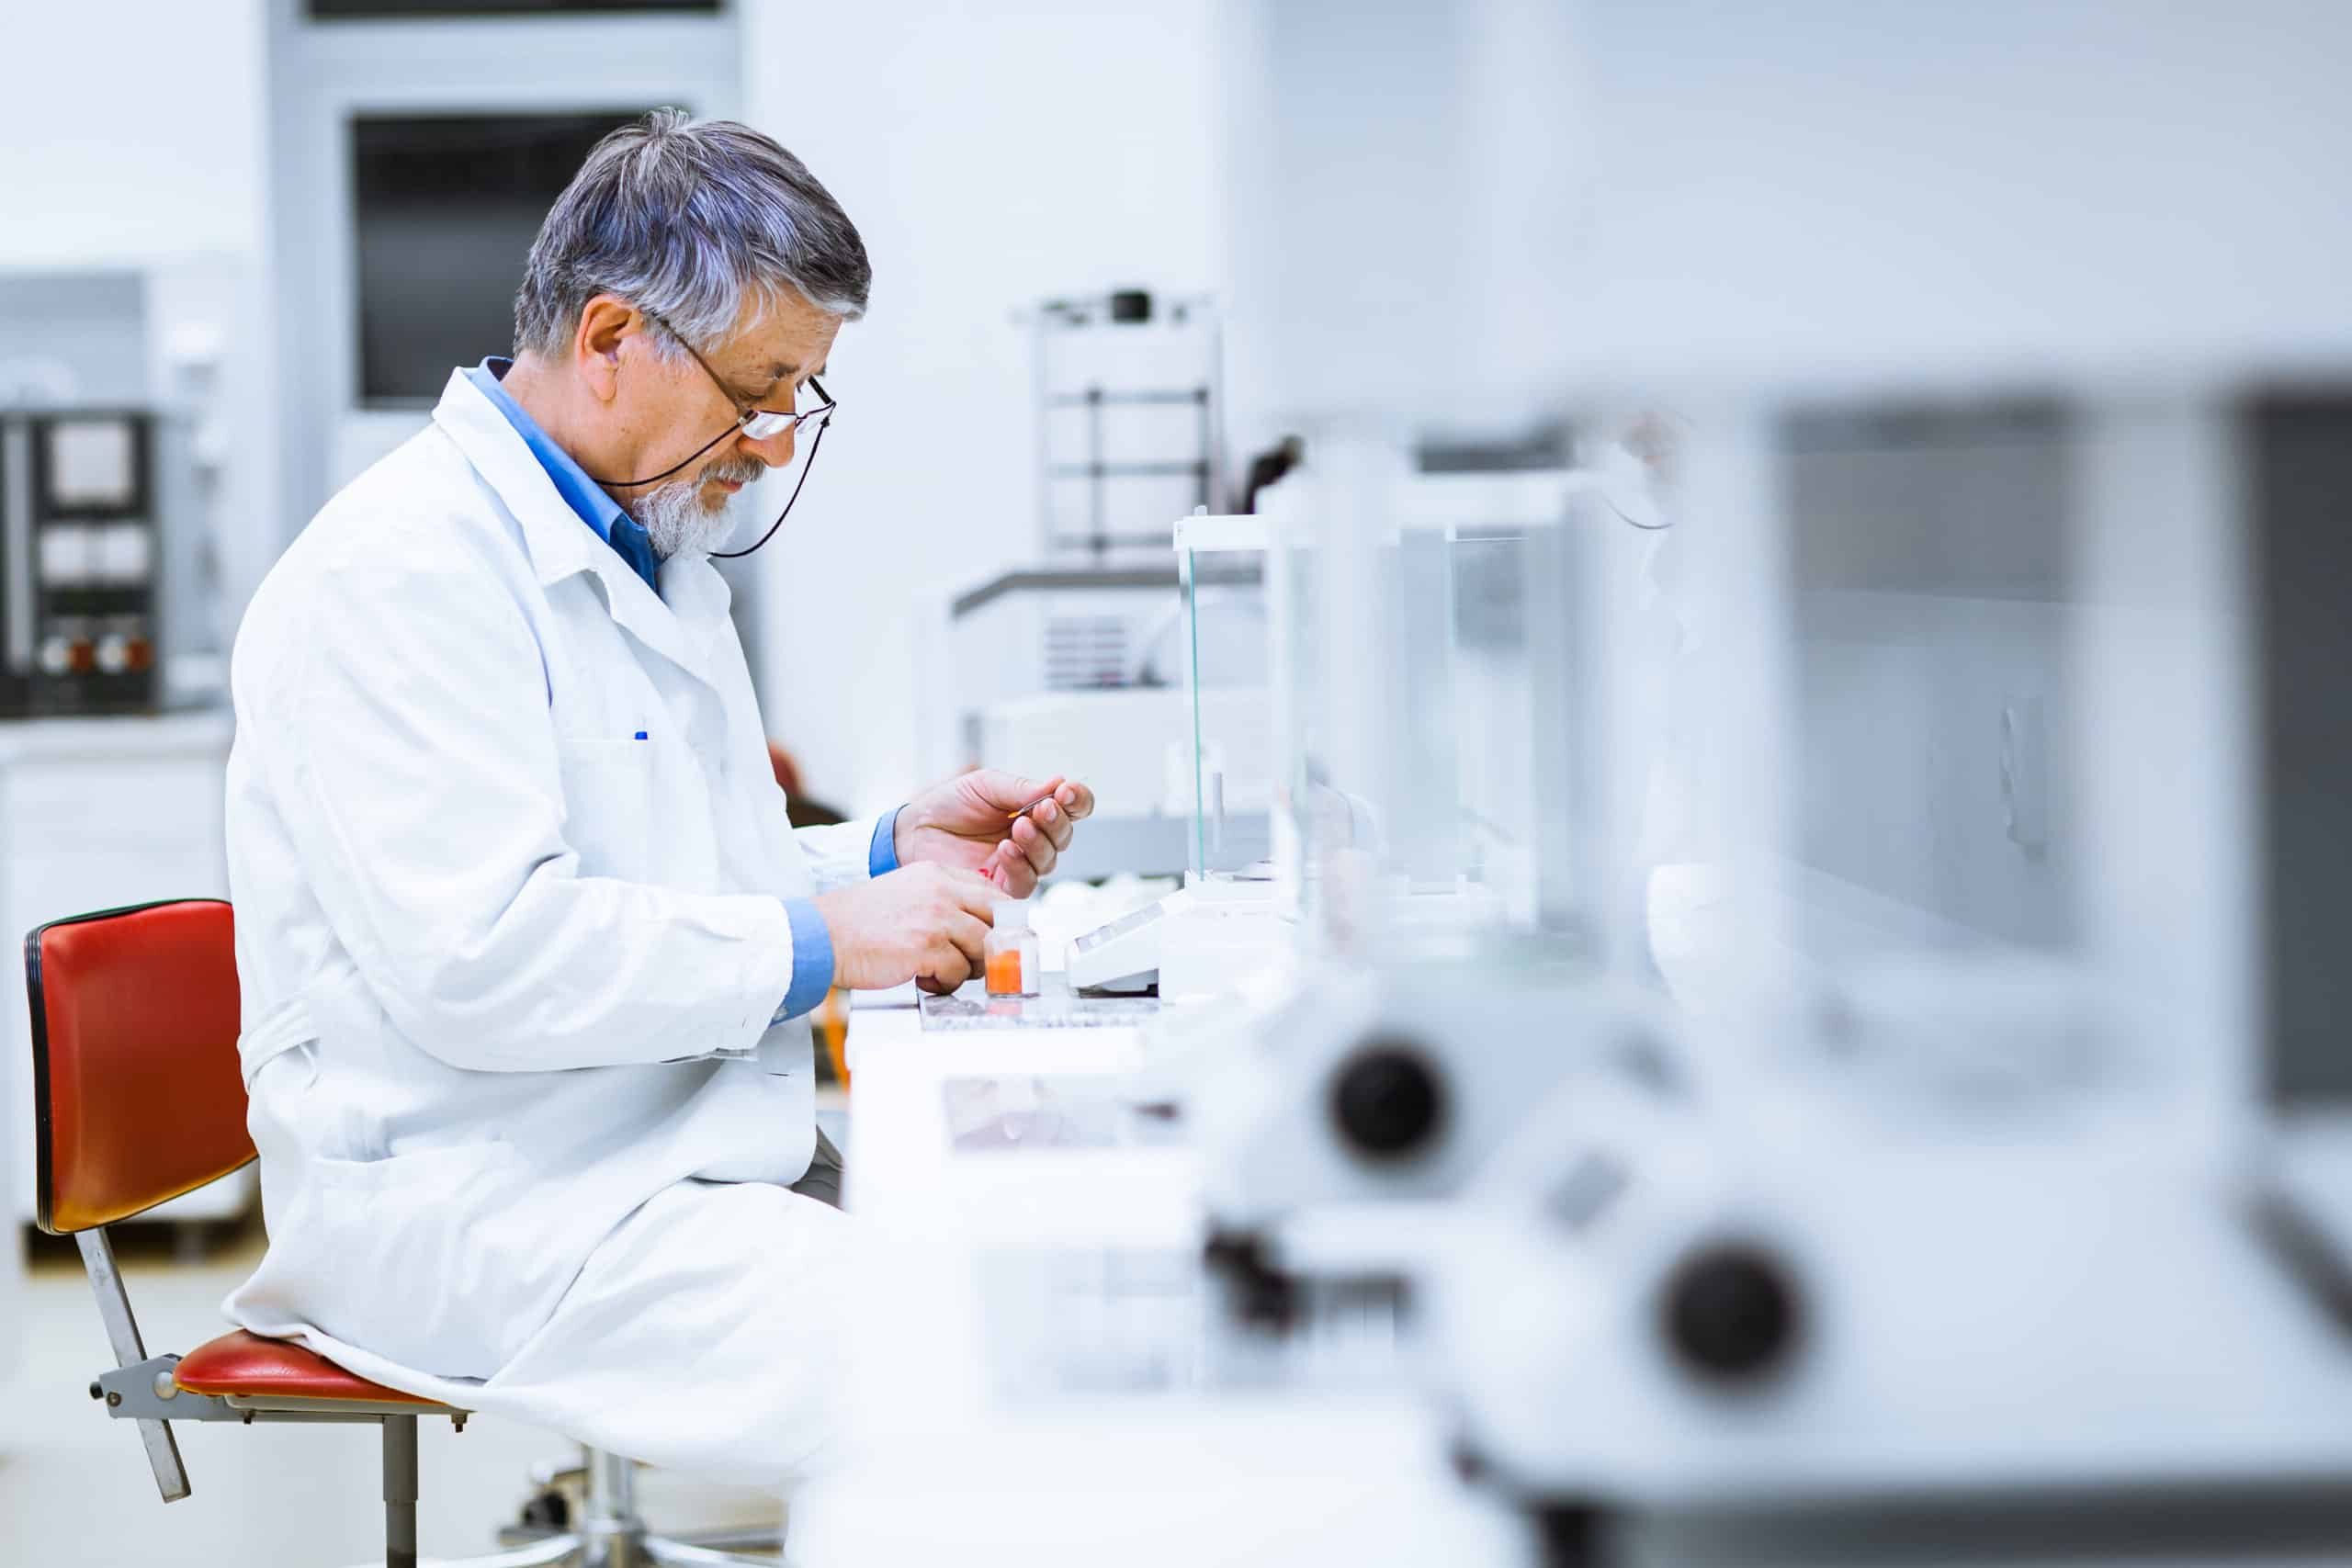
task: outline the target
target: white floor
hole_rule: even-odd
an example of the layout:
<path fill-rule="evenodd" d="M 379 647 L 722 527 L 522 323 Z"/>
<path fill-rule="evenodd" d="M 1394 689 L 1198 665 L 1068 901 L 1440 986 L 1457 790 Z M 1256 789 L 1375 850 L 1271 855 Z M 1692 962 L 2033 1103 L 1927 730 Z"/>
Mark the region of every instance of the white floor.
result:
<path fill-rule="evenodd" d="M 379 1450 L 376 1427 L 175 1425 L 193 1495 L 168 1506 L 160 1502 L 133 1426 L 108 1420 L 85 1393 L 92 1376 L 111 1364 L 105 1337 L 72 1245 L 37 1239 L 19 1324 L 1 1325 L 0 1398 L 0 1564 L 7 1568 L 122 1568 L 167 1563 L 198 1568 L 382 1562 Z M 429 1557 L 485 1552 L 527 1494 L 531 1463 L 567 1457 L 567 1444 L 550 1435 L 476 1416 L 459 1436 L 445 1421 L 421 1424 L 420 1549 Z M 218 1304 L 257 1258 L 262 1240 L 256 1221 L 193 1266 L 175 1263 L 169 1234 L 128 1237 L 118 1247 L 149 1353 L 184 1349 L 226 1330 Z M 647 1471 L 640 1485 L 643 1510 L 656 1529 L 683 1529 L 775 1523 L 780 1509 L 774 1497 Z"/>

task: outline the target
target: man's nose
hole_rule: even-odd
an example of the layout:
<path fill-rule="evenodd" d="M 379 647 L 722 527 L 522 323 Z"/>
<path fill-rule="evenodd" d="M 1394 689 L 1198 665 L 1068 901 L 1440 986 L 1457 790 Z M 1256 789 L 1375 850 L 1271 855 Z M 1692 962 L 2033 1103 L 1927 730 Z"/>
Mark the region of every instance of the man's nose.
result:
<path fill-rule="evenodd" d="M 741 447 L 771 468 L 782 468 L 790 462 L 794 453 L 795 430 L 787 428 L 774 436 L 756 440 L 745 435 L 741 440 Z"/>

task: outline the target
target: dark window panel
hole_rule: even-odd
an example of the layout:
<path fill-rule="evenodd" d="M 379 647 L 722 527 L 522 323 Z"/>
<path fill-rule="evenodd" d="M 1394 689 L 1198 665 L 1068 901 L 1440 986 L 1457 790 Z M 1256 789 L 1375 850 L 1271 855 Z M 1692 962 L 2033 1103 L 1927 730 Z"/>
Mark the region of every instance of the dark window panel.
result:
<path fill-rule="evenodd" d="M 645 112 L 644 108 L 613 108 L 562 114 L 501 116 L 365 117 L 352 120 L 361 402 L 370 406 L 408 404 L 437 398 L 452 367 L 512 349 L 514 298 L 529 248 L 549 207 L 602 135 Z"/>

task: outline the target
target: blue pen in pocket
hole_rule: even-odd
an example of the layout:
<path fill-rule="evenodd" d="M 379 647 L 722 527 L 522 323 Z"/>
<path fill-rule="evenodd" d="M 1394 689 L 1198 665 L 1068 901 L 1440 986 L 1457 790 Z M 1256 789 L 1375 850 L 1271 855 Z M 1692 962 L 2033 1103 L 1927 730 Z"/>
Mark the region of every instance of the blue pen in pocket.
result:
<path fill-rule="evenodd" d="M 634 739 L 641 741 L 649 739 L 648 731 L 639 730 L 634 734 Z"/>

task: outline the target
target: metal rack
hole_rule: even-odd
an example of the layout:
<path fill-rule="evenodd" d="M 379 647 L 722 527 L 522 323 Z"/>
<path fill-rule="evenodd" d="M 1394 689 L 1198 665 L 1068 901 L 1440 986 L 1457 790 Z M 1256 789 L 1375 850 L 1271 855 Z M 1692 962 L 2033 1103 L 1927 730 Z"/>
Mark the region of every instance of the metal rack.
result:
<path fill-rule="evenodd" d="M 1082 555 L 1098 562 L 1116 551 L 1165 550 L 1170 544 L 1170 529 L 1157 521 L 1201 507 L 1214 509 L 1222 487 L 1222 323 L 1212 299 L 1201 297 L 1159 298 L 1144 289 L 1122 289 L 1105 295 L 1044 299 L 1021 318 L 1033 333 L 1040 550 L 1046 560 Z M 1099 367 L 1072 383 L 1060 370 L 1074 334 L 1126 332 L 1153 323 L 1201 334 L 1198 379 L 1179 385 L 1113 385 Z M 1114 457 L 1106 426 L 1113 411 L 1188 407 L 1195 411 L 1191 451 L 1147 457 Z M 1082 410 L 1080 456 L 1057 457 L 1053 435 L 1057 415 Z M 1083 481 L 1082 526 L 1073 528 L 1067 514 L 1072 482 Z M 1190 480 L 1181 505 L 1171 505 L 1168 488 L 1134 482 Z"/>

